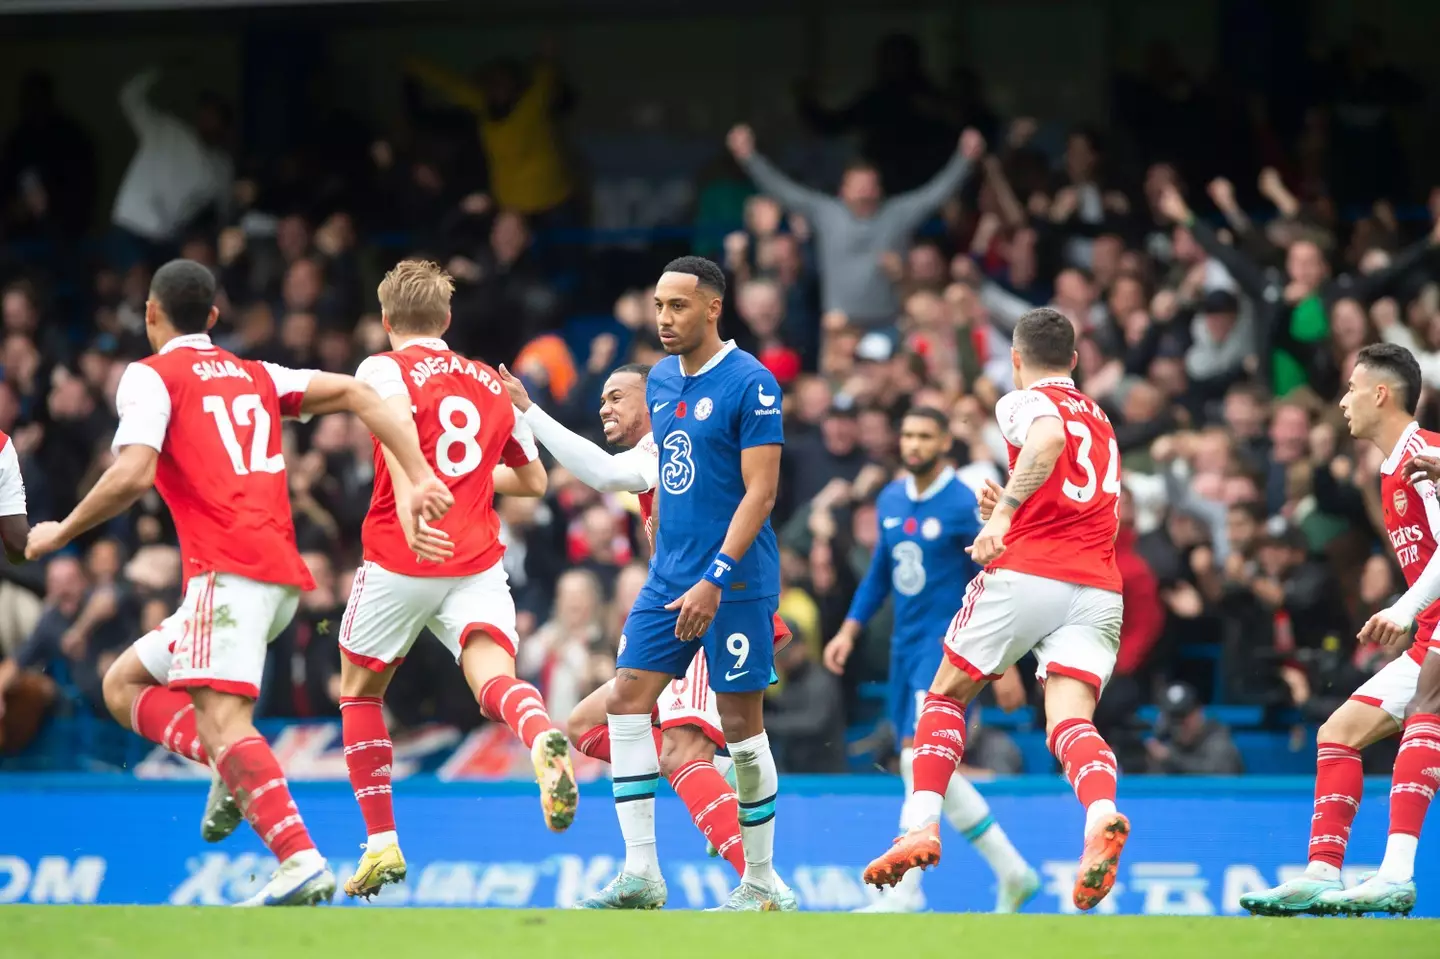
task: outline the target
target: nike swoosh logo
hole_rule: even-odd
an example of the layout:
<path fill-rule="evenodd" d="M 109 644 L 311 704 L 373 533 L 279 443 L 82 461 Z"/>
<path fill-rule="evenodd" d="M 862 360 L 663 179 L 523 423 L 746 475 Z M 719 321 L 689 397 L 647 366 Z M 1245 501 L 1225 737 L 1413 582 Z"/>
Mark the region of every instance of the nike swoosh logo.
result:
<path fill-rule="evenodd" d="M 744 670 L 737 672 L 731 672 L 727 671 L 725 678 L 726 681 L 733 681 L 738 678 L 747 674 L 748 674 L 749 670 Z"/>
<path fill-rule="evenodd" d="M 669 401 L 656 404 L 652 407 L 652 413 L 657 413 L 665 407 L 669 405 Z"/>
<path fill-rule="evenodd" d="M 903 521 L 899 518 L 887 518 L 883 520 L 883 525 L 885 529 L 893 528 L 899 525 Z"/>

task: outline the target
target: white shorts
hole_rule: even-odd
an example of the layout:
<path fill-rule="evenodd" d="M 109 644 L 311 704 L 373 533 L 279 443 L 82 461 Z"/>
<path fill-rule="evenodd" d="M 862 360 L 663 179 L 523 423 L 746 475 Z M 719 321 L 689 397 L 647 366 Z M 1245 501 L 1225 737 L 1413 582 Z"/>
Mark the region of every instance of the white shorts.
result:
<path fill-rule="evenodd" d="M 300 592 L 296 587 L 264 583 L 233 574 L 220 572 L 197 575 L 188 580 L 179 610 L 133 644 L 139 659 L 156 680 L 173 688 L 204 687 L 253 699 L 258 697 L 268 644 L 288 626 L 297 608 Z"/>
<path fill-rule="evenodd" d="M 961 608 L 952 621 L 945 638 L 945 654 L 952 664 L 977 680 L 996 680 L 1007 669 L 1032 650 L 1038 661 L 1036 675 L 1042 682 L 1051 674 L 1071 677 L 1090 684 L 1099 696 L 1111 676 L 1118 652 L 1123 607 L 1121 594 L 1004 569 L 980 572 L 970 583 Z"/>
<path fill-rule="evenodd" d="M 662 730 L 682 726 L 693 726 L 699 729 L 717 746 L 722 748 L 726 745 L 716 704 L 715 694 L 708 685 L 709 674 L 706 656 L 698 649 L 684 676 L 675 679 L 662 691 L 656 706 L 658 721 Z"/>
<path fill-rule="evenodd" d="M 397 574 L 366 560 L 357 570 L 340 629 L 339 645 L 344 655 L 358 666 L 378 672 L 402 661 L 426 626 L 458 660 L 468 635 L 483 630 L 514 657 L 517 639 L 515 606 L 508 585 L 508 577 L 500 562 L 483 572 L 459 577 L 417 577 Z"/>
<path fill-rule="evenodd" d="M 1357 689 L 1350 699 L 1381 708 L 1397 722 L 1403 724 L 1406 708 L 1417 691 L 1421 665 L 1407 651 L 1384 666 Z"/>

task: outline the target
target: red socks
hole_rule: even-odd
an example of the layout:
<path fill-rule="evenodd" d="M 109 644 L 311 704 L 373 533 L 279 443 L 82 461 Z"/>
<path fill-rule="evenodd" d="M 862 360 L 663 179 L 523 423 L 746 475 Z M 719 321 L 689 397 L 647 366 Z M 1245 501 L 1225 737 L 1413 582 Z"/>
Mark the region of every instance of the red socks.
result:
<path fill-rule="evenodd" d="M 721 856 L 743 877 L 746 870 L 738 815 L 738 802 L 736 794 L 711 760 L 694 760 L 675 771 L 670 778 L 670 785 L 685 804 L 696 826 L 716 848 Z"/>
<path fill-rule="evenodd" d="M 533 685 L 513 677 L 497 676 L 486 682 L 482 687 L 477 697 L 483 714 L 489 719 L 504 722 L 514 731 L 527 748 L 531 748 L 539 735 L 549 729 L 554 728 L 539 692 Z"/>
<path fill-rule="evenodd" d="M 1363 770 L 1360 751 L 1347 746 L 1331 743 L 1319 743 L 1317 751 L 1317 771 L 1315 789 L 1314 810 L 1308 856 L 1310 861 L 1324 862 L 1338 869 L 1343 866 L 1348 840 L 1363 791 Z"/>
<path fill-rule="evenodd" d="M 393 756 L 393 746 L 384 720 L 381 698 L 341 698 L 342 730 L 345 758 L 351 784 L 369 835 L 373 836 L 395 830 L 391 783 Z"/>
<path fill-rule="evenodd" d="M 963 756 L 966 730 L 965 706 L 957 700 L 934 693 L 926 693 L 914 737 L 913 788 L 914 793 L 931 792 L 944 796 L 950 780 Z"/>
<path fill-rule="evenodd" d="M 712 761 L 696 760 L 681 766 L 670 778 L 671 786 L 688 809 L 697 828 L 715 846 L 719 853 L 743 877 L 745 866 L 738 819 L 738 804 L 736 795 Z M 575 744 L 578 751 L 587 756 L 607 762 L 611 759 L 608 725 L 600 724 L 587 731 Z M 658 727 L 652 727 L 657 754 L 662 750 L 663 733 Z"/>
<path fill-rule="evenodd" d="M 607 763 L 611 763 L 611 750 L 608 723 L 601 723 L 584 733 L 575 744 L 576 749 L 584 755 Z M 662 748 L 662 731 L 657 727 L 652 728 L 658 756 Z"/>
<path fill-rule="evenodd" d="M 1418 837 L 1428 808 L 1440 783 L 1440 715 L 1416 713 L 1406 722 L 1394 768 L 1390 796 L 1390 833 Z"/>
<path fill-rule="evenodd" d="M 250 825 L 280 863 L 299 853 L 315 848 L 294 803 L 279 765 L 264 738 L 254 736 L 234 742 L 220 754 L 215 765 Z"/>
<path fill-rule="evenodd" d="M 189 693 L 160 686 L 146 687 L 136 698 L 131 709 L 131 727 L 133 731 L 178 755 L 208 765 L 209 759 L 197 733 L 194 705 Z"/>
<path fill-rule="evenodd" d="M 1095 801 L 1108 800 L 1113 803 L 1116 797 L 1118 773 L 1114 753 L 1100 735 L 1091 721 L 1077 718 L 1061 722 L 1054 729 L 1049 743 L 1052 753 L 1061 762 L 1066 778 L 1071 784 L 1079 801 L 1088 809 Z"/>

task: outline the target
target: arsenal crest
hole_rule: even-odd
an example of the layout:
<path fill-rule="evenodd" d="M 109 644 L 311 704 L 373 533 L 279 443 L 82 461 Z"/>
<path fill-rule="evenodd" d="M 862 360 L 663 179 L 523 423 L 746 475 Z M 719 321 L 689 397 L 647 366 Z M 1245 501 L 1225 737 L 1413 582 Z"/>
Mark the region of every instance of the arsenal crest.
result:
<path fill-rule="evenodd" d="M 1403 517 L 1407 511 L 1408 505 L 1408 498 L 1404 489 L 1397 489 L 1393 495 L 1393 504 L 1396 511 L 1399 516 Z"/>

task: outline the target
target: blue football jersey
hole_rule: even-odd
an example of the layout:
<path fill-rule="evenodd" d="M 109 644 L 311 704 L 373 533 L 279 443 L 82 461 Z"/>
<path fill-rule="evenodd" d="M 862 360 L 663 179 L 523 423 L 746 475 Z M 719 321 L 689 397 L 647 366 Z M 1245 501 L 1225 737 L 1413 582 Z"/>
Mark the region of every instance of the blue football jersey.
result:
<path fill-rule="evenodd" d="M 755 357 L 729 343 L 696 374 L 684 375 L 677 356 L 666 357 L 650 371 L 646 392 L 654 439 L 659 449 L 659 476 L 655 546 L 648 587 L 677 598 L 700 580 L 720 548 L 745 492 L 741 469 L 741 451 L 755 446 L 783 444 L 781 389 L 774 377 Z M 768 520 L 732 573 L 721 602 L 751 600 L 777 596 L 781 590 L 777 540 Z"/>
<path fill-rule="evenodd" d="M 923 495 L 918 494 L 911 476 L 891 482 L 880 492 L 876 506 L 879 535 L 872 562 L 853 599 L 847 618 L 866 623 L 875 615 L 889 593 L 894 595 L 894 628 L 892 650 L 923 643 L 938 644 L 960 606 L 968 583 L 980 570 L 964 549 L 972 544 L 981 527 L 976 496 L 956 475 L 954 469 L 947 466 Z"/>

